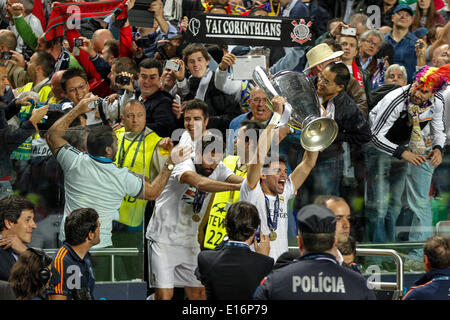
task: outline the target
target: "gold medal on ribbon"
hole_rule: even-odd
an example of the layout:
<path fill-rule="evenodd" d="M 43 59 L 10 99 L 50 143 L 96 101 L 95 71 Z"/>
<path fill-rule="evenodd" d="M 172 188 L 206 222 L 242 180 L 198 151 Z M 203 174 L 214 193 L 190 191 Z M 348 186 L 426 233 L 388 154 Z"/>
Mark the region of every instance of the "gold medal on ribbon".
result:
<path fill-rule="evenodd" d="M 271 241 L 275 241 L 277 238 L 277 233 L 275 231 L 271 231 L 269 235 L 270 242 Z"/>
<path fill-rule="evenodd" d="M 199 222 L 200 220 L 200 215 L 196 213 L 192 216 L 192 220 L 195 222 Z"/>

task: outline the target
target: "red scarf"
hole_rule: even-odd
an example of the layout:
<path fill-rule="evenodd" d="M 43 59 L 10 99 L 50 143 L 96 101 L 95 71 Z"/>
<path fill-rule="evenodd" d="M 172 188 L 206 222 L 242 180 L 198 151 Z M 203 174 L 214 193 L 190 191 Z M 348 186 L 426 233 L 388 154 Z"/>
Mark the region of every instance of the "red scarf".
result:
<path fill-rule="evenodd" d="M 364 86 L 361 73 L 359 69 L 354 60 L 352 62 L 352 67 L 353 75 L 354 77 L 362 88 L 364 87 Z"/>
<path fill-rule="evenodd" d="M 56 4 L 53 8 L 50 16 L 45 34 L 45 38 L 48 42 L 57 37 L 64 36 L 64 30 L 66 22 L 73 13 L 69 12 L 68 8 L 71 6 L 77 6 L 80 10 L 80 15 L 79 19 L 84 19 L 82 20 L 97 18 L 105 18 L 117 10 L 116 19 L 127 19 L 127 8 L 125 4 L 126 0 L 105 1 L 91 2 L 69 2 Z"/>

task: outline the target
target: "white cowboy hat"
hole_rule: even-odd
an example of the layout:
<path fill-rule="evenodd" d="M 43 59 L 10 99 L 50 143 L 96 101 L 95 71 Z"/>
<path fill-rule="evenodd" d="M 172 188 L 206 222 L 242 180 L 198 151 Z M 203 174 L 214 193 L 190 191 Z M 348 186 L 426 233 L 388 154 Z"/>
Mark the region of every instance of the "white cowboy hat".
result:
<path fill-rule="evenodd" d="M 315 66 L 322 63 L 323 62 L 339 57 L 343 55 L 343 51 L 341 51 L 333 52 L 331 48 L 326 44 L 322 43 L 318 45 L 309 50 L 307 54 L 306 53 L 307 60 L 309 65 L 308 68 L 304 69 L 304 72 L 309 70 Z"/>

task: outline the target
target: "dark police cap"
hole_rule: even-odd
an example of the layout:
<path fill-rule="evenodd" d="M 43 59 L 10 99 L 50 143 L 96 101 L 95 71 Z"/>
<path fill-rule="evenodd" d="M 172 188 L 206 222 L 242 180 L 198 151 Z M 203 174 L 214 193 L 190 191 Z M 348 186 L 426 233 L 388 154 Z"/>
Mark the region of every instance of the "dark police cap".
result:
<path fill-rule="evenodd" d="M 336 218 L 333 212 L 324 206 L 320 205 L 311 204 L 304 207 L 300 210 L 297 216 L 298 226 L 300 233 L 334 233 L 336 228 Z"/>

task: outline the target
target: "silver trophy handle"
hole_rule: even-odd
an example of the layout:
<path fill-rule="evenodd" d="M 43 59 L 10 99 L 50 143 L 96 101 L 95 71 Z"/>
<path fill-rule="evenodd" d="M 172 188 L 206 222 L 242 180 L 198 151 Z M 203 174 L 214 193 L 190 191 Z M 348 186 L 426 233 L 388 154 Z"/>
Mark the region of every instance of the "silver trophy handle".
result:
<path fill-rule="evenodd" d="M 259 66 L 256 66 L 253 72 L 253 79 L 257 86 L 261 88 L 261 89 L 265 94 L 268 99 L 271 100 L 276 96 L 279 95 L 275 89 L 271 81 L 267 76 L 263 69 Z"/>

